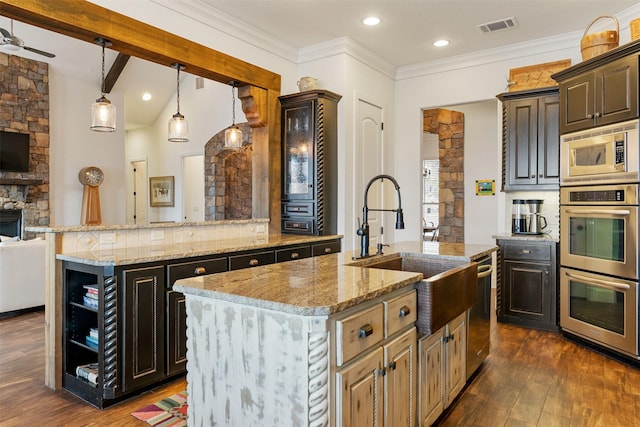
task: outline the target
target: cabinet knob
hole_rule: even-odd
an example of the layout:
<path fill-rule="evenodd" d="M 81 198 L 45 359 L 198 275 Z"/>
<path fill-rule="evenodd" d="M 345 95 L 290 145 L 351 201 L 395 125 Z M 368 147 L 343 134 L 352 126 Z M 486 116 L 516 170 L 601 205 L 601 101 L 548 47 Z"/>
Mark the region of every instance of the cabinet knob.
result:
<path fill-rule="evenodd" d="M 523 248 L 522 253 L 526 254 L 530 254 L 532 252 L 528 249 L 524 249 Z"/>
<path fill-rule="evenodd" d="M 593 115 L 591 114 L 587 114 L 586 118 L 591 119 L 593 118 Z"/>
<path fill-rule="evenodd" d="M 259 265 L 259 261 L 256 259 L 250 259 L 249 264 L 249 266 L 255 266 Z"/>
<path fill-rule="evenodd" d="M 324 253 L 327 254 L 332 252 L 332 249 L 329 247 L 328 247 L 324 249 Z"/>
<path fill-rule="evenodd" d="M 206 273 L 206 268 L 204 267 L 196 267 L 194 271 L 194 274 L 197 275 L 201 275 Z"/>
<path fill-rule="evenodd" d="M 402 306 L 399 311 L 399 317 L 405 317 L 410 314 L 411 311 L 409 307 L 405 305 L 406 306 Z"/>
<path fill-rule="evenodd" d="M 369 324 L 365 324 L 359 328 L 359 338 L 365 338 L 373 334 L 373 329 L 371 325 Z"/>
<path fill-rule="evenodd" d="M 386 368 L 380 368 L 378 372 L 380 376 L 385 376 L 386 374 Z"/>
<path fill-rule="evenodd" d="M 290 257 L 291 259 L 295 259 L 299 258 L 299 253 L 295 252 L 293 252 Z"/>
<path fill-rule="evenodd" d="M 394 361 L 389 364 L 389 369 L 394 370 L 396 370 L 396 362 Z"/>
<path fill-rule="evenodd" d="M 535 175 L 531 175 L 531 179 L 535 179 Z"/>

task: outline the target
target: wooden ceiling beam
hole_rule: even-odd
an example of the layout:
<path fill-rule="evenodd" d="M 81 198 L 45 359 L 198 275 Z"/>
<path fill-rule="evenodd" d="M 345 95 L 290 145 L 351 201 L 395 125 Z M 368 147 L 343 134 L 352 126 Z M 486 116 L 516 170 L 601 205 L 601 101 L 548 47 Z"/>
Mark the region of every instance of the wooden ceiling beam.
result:
<path fill-rule="evenodd" d="M 127 63 L 131 56 L 119 52 L 115 60 L 105 78 L 105 93 L 110 93 L 124 69 Z"/>
<path fill-rule="evenodd" d="M 152 26 L 86 1 L 78 0 L 53 1 L 48 0 L 0 0 L 0 9 L 4 16 L 92 43 L 98 38 L 108 39 L 112 44 L 111 48 L 121 53 L 170 67 L 175 62 L 185 65 L 186 72 L 226 84 L 233 79 L 238 85 L 249 84 L 266 89 L 280 91 L 281 82 L 280 75 Z"/>

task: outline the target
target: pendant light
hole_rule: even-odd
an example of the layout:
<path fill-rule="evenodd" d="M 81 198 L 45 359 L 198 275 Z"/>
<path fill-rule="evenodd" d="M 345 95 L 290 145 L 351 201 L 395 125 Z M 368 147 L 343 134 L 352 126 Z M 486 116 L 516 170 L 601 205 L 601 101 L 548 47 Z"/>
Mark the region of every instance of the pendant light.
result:
<path fill-rule="evenodd" d="M 230 83 L 232 87 L 232 125 L 226 129 L 225 134 L 225 148 L 230 149 L 239 150 L 242 146 L 242 132 L 236 124 L 235 126 L 235 97 L 234 92 L 236 88 L 235 86 L 235 82 L 231 81 Z"/>
<path fill-rule="evenodd" d="M 171 142 L 175 142 L 180 143 L 189 141 L 188 128 L 188 123 L 180 112 L 180 71 L 184 69 L 184 65 L 177 63 L 175 63 L 171 66 L 177 70 L 176 90 L 177 96 L 177 113 L 172 116 L 168 123 L 168 140 Z"/>
<path fill-rule="evenodd" d="M 102 64 L 101 87 L 101 95 L 91 107 L 91 122 L 90 126 L 91 130 L 102 132 L 112 132 L 116 130 L 116 108 L 105 96 L 105 47 L 109 47 L 113 44 L 109 41 L 101 38 L 96 38 L 94 41 L 102 46 Z"/>

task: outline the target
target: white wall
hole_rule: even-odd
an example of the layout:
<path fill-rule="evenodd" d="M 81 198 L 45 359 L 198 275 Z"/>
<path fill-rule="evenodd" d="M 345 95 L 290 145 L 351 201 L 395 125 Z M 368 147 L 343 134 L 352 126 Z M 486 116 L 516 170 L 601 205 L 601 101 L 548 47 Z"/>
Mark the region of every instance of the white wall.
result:
<path fill-rule="evenodd" d="M 117 109 L 117 130 L 113 132 L 97 132 L 89 130 L 90 118 L 90 107 L 100 95 L 99 86 L 57 73 L 55 69 L 50 67 L 50 195 L 51 225 L 80 225 L 83 188 L 78 179 L 78 173 L 84 166 L 99 166 L 106 176 L 100 189 L 102 224 L 123 224 L 125 220 L 124 202 L 125 198 L 124 147 L 124 111 L 122 94 L 114 91 L 107 96 Z"/>

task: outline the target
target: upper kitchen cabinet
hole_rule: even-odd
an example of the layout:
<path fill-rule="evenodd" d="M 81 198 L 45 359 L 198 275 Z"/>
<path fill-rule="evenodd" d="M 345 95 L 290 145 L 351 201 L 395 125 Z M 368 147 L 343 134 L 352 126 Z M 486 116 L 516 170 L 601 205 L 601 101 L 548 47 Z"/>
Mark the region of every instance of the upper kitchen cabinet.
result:
<path fill-rule="evenodd" d="M 557 86 L 547 88 L 506 93 L 496 96 L 503 102 L 503 156 L 502 189 L 506 191 L 535 190 L 558 190 L 559 183 L 559 99 Z"/>
<path fill-rule="evenodd" d="M 560 96 L 563 107 L 560 114 L 562 134 L 627 120 L 632 119 L 638 116 L 638 55 L 632 55 L 609 63 L 565 81 L 560 84 Z"/>
<path fill-rule="evenodd" d="M 564 134 L 595 127 L 638 118 L 638 66 L 640 47 L 640 40 L 636 40 L 570 67 L 551 76 L 559 83 L 560 91 L 560 99 L 562 107 L 560 113 L 560 132 Z"/>
<path fill-rule="evenodd" d="M 281 105 L 282 175 L 281 204 L 281 233 L 317 235 L 336 234 L 337 229 L 337 105 L 341 96 L 326 90 L 310 90 L 294 94 L 279 97 Z"/>

